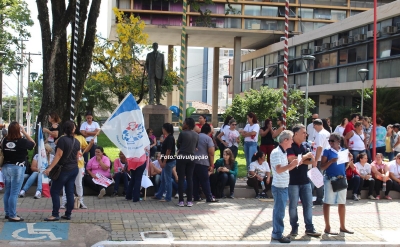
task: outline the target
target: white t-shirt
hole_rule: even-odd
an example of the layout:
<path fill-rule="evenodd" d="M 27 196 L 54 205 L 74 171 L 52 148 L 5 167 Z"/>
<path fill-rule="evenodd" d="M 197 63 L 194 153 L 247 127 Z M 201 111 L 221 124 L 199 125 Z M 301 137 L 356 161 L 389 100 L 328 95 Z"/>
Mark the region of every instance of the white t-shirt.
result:
<path fill-rule="evenodd" d="M 152 162 L 156 168 L 161 169 L 162 169 L 159 162 L 157 161 L 159 160 L 156 160 Z"/>
<path fill-rule="evenodd" d="M 316 132 L 314 128 L 313 123 L 310 123 L 307 127 L 307 132 L 308 136 L 307 139 L 308 141 L 312 141 L 312 143 L 315 139 Z"/>
<path fill-rule="evenodd" d="M 398 164 L 397 165 L 396 160 L 392 160 L 394 161 L 389 162 L 389 171 L 394 174 L 394 175 L 396 178 L 400 179 L 400 164 Z"/>
<path fill-rule="evenodd" d="M 258 136 L 260 128 L 259 124 L 256 123 L 251 126 L 249 125 L 251 124 L 247 124 L 243 130 L 247 132 L 251 132 L 255 131 L 256 132 L 255 136 L 247 137 L 245 137 L 244 141 L 247 142 L 258 142 Z"/>
<path fill-rule="evenodd" d="M 400 133 L 400 131 L 396 133 L 394 140 L 394 144 L 396 144 L 398 140 Z M 394 151 L 399 152 L 400 152 L 400 144 L 398 145 L 395 147 L 394 146 Z"/>
<path fill-rule="evenodd" d="M 337 133 L 341 135 L 342 137 L 343 135 L 343 131 L 344 133 L 345 128 L 340 125 L 338 125 L 334 131 L 334 133 Z"/>
<path fill-rule="evenodd" d="M 232 130 L 228 129 L 224 129 L 224 136 L 223 134 L 224 139 L 222 140 L 224 140 L 228 143 L 228 147 L 232 147 L 234 145 L 238 147 L 238 145 L 237 138 L 238 138 L 240 134 L 239 133 L 236 129 Z"/>
<path fill-rule="evenodd" d="M 330 146 L 328 140 L 329 140 L 330 134 L 327 130 L 323 129 L 319 132 L 315 131 L 315 137 L 312 152 L 315 157 L 318 146 L 319 147 L 322 147 L 322 150 L 324 150 L 331 147 Z M 322 156 L 323 152 L 321 152 L 321 154 L 318 160 L 319 161 L 321 161 Z"/>
<path fill-rule="evenodd" d="M 249 171 L 255 172 L 255 174 L 263 178 L 265 177 L 266 173 L 266 172 L 270 172 L 270 169 L 268 164 L 265 160 L 261 165 L 257 162 L 259 161 L 255 161 L 251 163 L 250 164 Z"/>
<path fill-rule="evenodd" d="M 228 124 L 226 125 L 220 128 L 222 129 L 220 131 L 225 133 L 225 130 L 229 129 L 230 127 Z M 226 139 L 225 140 L 225 136 L 224 134 L 221 138 L 221 140 L 225 141 Z"/>
<path fill-rule="evenodd" d="M 55 156 L 51 154 L 50 155 L 50 160 L 48 160 L 48 162 L 47 166 L 49 166 L 53 160 Z M 34 160 L 38 161 L 38 154 L 37 154 L 33 157 L 33 161 Z M 41 168 L 39 167 L 39 170 L 42 171 L 46 169 L 48 167 L 41 167 Z M 47 159 L 47 155 L 46 158 L 44 159 Z M 39 166 L 39 164 L 37 165 Z"/>
<path fill-rule="evenodd" d="M 365 150 L 365 146 L 364 141 L 365 138 L 363 133 L 360 135 L 358 135 L 353 129 L 353 136 L 349 139 L 348 146 L 349 144 L 349 149 L 357 151 L 361 151 Z"/>
<path fill-rule="evenodd" d="M 94 121 L 92 121 L 92 123 L 90 125 L 86 122 L 82 123 L 80 130 L 82 131 L 83 130 L 91 132 L 97 130 L 95 129 L 100 129 L 100 127 L 98 123 Z M 87 142 L 90 142 L 93 138 L 93 136 L 90 136 L 85 138 Z M 96 136 L 95 143 L 97 143 L 97 138 Z"/>
<path fill-rule="evenodd" d="M 371 165 L 369 163 L 365 163 L 364 166 L 359 163 L 361 162 L 357 162 L 355 165 L 359 174 L 363 176 L 367 175 L 371 175 Z"/>

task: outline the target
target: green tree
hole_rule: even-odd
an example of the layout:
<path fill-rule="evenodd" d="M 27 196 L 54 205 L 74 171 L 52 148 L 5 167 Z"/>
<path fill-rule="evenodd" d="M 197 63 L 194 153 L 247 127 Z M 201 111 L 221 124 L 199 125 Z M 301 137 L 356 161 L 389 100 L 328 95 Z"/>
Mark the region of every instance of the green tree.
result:
<path fill-rule="evenodd" d="M 259 91 L 252 89 L 244 93 L 244 96 L 236 95 L 231 105 L 226 111 L 225 115 L 231 115 L 240 123 L 246 123 L 246 115 L 249 111 L 255 113 L 259 121 L 263 121 L 267 118 L 274 118 L 282 114 L 282 109 L 283 89 L 274 89 L 267 87 L 261 87 Z M 305 115 L 302 112 L 305 106 L 306 101 L 304 98 L 304 92 L 297 90 L 290 90 L 288 94 L 288 108 L 286 116 L 287 116 L 287 126 L 291 126 L 296 123 L 300 122 L 300 117 Z M 315 108 L 314 101 L 309 98 L 308 101 L 308 108 L 311 109 Z M 312 114 L 308 111 L 307 118 Z"/>
<path fill-rule="evenodd" d="M 0 0 L 0 50 L 4 51 L 8 54 L 0 61 L 3 65 L 2 69 L 5 73 L 9 74 L 14 68 L 14 64 L 17 58 L 16 51 L 20 48 L 20 44 L 19 40 L 25 40 L 29 38 L 30 34 L 26 28 L 33 25 L 33 22 L 30 17 L 30 10 L 29 10 L 26 2 L 21 0 Z M 1 74 L 0 76 L 0 82 L 1 80 Z"/>

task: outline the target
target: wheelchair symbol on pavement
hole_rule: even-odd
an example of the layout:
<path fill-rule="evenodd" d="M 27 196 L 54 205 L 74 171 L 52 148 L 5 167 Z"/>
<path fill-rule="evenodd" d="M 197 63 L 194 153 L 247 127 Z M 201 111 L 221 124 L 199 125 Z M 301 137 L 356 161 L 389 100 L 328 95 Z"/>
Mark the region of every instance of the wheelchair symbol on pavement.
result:
<path fill-rule="evenodd" d="M 59 238 L 55 236 L 53 232 L 51 232 L 51 229 L 34 229 L 34 225 L 37 223 L 26 223 L 27 226 L 28 227 L 15 230 L 12 234 L 12 237 L 19 240 L 39 240 L 48 238 L 51 240 L 60 240 L 63 238 Z M 26 231 L 30 235 L 41 235 L 43 236 L 31 237 L 22 237 L 18 235 L 23 232 Z"/>

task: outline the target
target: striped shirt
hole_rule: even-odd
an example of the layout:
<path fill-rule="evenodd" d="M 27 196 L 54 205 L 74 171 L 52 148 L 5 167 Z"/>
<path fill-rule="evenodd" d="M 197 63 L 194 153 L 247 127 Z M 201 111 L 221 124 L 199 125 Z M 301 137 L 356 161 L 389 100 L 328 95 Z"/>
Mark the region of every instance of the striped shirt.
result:
<path fill-rule="evenodd" d="M 288 161 L 286 152 L 284 151 L 280 145 L 272 151 L 270 156 L 270 160 L 273 176 L 272 185 L 279 188 L 284 188 L 288 187 L 289 183 L 289 178 L 290 178 L 289 174 L 289 170 L 287 170 L 279 174 L 276 170 L 276 166 L 279 165 L 283 167 L 288 165 Z"/>

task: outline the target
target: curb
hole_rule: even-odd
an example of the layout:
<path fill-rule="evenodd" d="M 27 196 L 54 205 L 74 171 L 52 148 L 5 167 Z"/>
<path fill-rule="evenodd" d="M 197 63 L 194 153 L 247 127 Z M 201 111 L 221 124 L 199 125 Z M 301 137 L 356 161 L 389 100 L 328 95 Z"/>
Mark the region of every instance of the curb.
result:
<path fill-rule="evenodd" d="M 149 240 L 147 241 L 124 241 L 120 242 L 116 241 L 102 241 L 91 246 L 94 247 L 118 247 L 133 246 L 142 247 L 157 246 L 168 247 L 166 246 L 175 247 L 183 247 L 185 246 L 196 247 L 227 246 L 232 247 L 256 247 L 261 246 L 265 247 L 266 245 L 271 246 L 285 246 L 284 244 L 281 244 L 275 241 L 274 242 L 266 241 L 171 241 Z M 296 247 L 315 246 L 338 246 L 347 245 L 351 246 L 376 247 L 387 247 L 400 246 L 400 241 L 392 243 L 384 242 L 357 242 L 335 241 L 294 241 L 286 246 Z"/>

